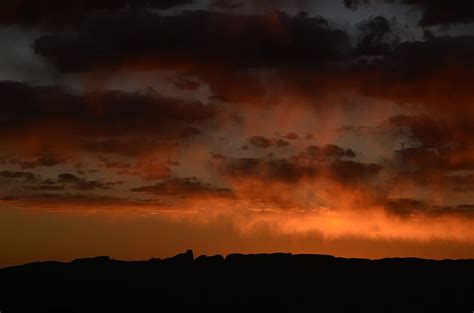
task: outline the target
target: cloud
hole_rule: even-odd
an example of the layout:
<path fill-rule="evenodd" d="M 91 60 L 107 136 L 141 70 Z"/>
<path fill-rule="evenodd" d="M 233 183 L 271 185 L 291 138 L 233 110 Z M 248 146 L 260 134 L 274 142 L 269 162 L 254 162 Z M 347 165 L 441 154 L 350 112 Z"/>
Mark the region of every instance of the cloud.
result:
<path fill-rule="evenodd" d="M 330 174 L 340 182 L 344 183 L 359 182 L 366 183 L 369 179 L 373 178 L 381 171 L 382 167 L 376 164 L 366 164 L 358 162 L 346 160 L 344 161 L 338 160 L 330 166 Z"/>
<path fill-rule="evenodd" d="M 151 186 L 144 186 L 132 189 L 133 192 L 145 193 L 162 196 L 174 196 L 182 198 L 203 198 L 208 197 L 208 198 L 231 197 L 233 192 L 229 189 L 223 188 L 217 188 L 199 181 L 194 178 L 171 178 L 169 179 Z"/>
<path fill-rule="evenodd" d="M 179 77 L 173 80 L 172 79 L 172 83 L 178 88 L 182 90 L 187 90 L 191 91 L 196 90 L 200 87 L 200 83 L 194 80 L 184 77 Z"/>
<path fill-rule="evenodd" d="M 364 179 L 377 174 L 380 169 L 379 165 L 371 164 L 364 164 L 352 161 L 341 160 L 341 158 L 352 158 L 356 156 L 353 151 L 349 149 L 344 149 L 335 145 L 327 145 L 322 148 L 315 146 L 310 146 L 305 151 L 287 159 L 274 159 L 240 158 L 224 159 L 220 166 L 221 173 L 235 180 L 239 180 L 248 178 L 257 179 L 264 181 L 274 181 L 286 183 L 294 183 L 304 179 L 315 179 L 321 177 L 331 177 L 341 183 L 347 183 L 353 180 Z"/>
<path fill-rule="evenodd" d="M 65 190 L 65 186 L 59 185 L 42 185 L 38 186 L 24 186 L 25 189 L 35 191 L 51 192 L 56 191 L 61 191 Z"/>
<path fill-rule="evenodd" d="M 300 67 L 297 63 L 278 66 L 267 65 L 260 68 L 248 68 L 243 65 L 237 68 L 219 67 L 199 71 L 199 77 L 208 83 L 216 98 L 229 102 L 268 106 L 296 100 L 311 103 L 317 109 L 322 110 L 338 103 L 348 102 L 359 97 L 365 97 L 398 103 L 405 106 L 416 104 L 431 110 L 436 110 L 450 114 L 462 112 L 472 114 L 472 107 L 467 105 L 472 99 L 471 87 L 467 82 L 474 71 L 474 64 L 471 56 L 474 52 L 474 37 L 465 35 L 452 37 L 431 37 L 421 41 L 399 41 L 396 31 L 387 32 L 368 29 L 351 48 L 345 50 L 338 62 L 327 60 L 323 61 L 317 66 L 309 62 L 307 67 Z"/>
<path fill-rule="evenodd" d="M 216 154 L 212 154 L 211 157 L 214 160 L 223 161 L 221 160 L 226 160 L 227 158 L 227 157 L 219 153 L 214 153 Z"/>
<path fill-rule="evenodd" d="M 359 8 L 364 5 L 368 5 L 371 4 L 371 0 L 343 0 L 346 7 L 350 9 L 355 10 Z"/>
<path fill-rule="evenodd" d="M 33 181 L 39 178 L 38 177 L 36 174 L 30 172 L 12 171 L 2 170 L 4 171 L 0 171 L 0 177 L 2 177 L 8 179 L 22 179 L 25 181 Z"/>
<path fill-rule="evenodd" d="M 474 3 L 469 0 L 446 1 L 440 0 L 403 0 L 402 2 L 408 5 L 411 5 L 420 8 L 423 12 L 423 16 L 420 22 L 420 25 L 425 26 L 430 26 L 442 24 L 453 24 L 474 22 Z"/>
<path fill-rule="evenodd" d="M 419 23 L 422 26 L 426 27 L 443 24 L 450 24 L 469 23 L 474 21 L 474 4 L 469 0 L 443 1 L 445 0 L 343 0 L 346 7 L 353 10 L 379 3 L 395 3 L 410 6 L 422 11 L 422 17 Z"/>
<path fill-rule="evenodd" d="M 70 72 L 109 68 L 119 68 L 141 60 L 147 63 L 147 67 L 153 66 L 179 68 L 196 68 L 212 66 L 231 68 L 257 68 L 275 66 L 316 66 L 324 62 L 339 60 L 349 47 L 349 37 L 344 31 L 330 28 L 327 21 L 320 17 L 311 17 L 305 14 L 290 16 L 282 12 L 257 15 L 241 15 L 202 11 L 187 12 L 177 15 L 164 15 L 130 11 L 97 15 L 78 25 L 70 32 L 54 33 L 40 37 L 33 43 L 36 53 L 48 59 L 60 70 Z"/>
<path fill-rule="evenodd" d="M 358 24 L 358 28 L 361 33 L 355 48 L 357 54 L 366 55 L 381 55 L 385 54 L 395 47 L 399 40 L 394 31 L 392 23 L 384 16 L 374 16 Z"/>
<path fill-rule="evenodd" d="M 95 190 L 105 190 L 112 189 L 113 184 L 115 183 L 106 183 L 99 181 L 92 181 L 82 180 L 74 184 L 74 188 L 78 190 L 86 191 Z"/>
<path fill-rule="evenodd" d="M 122 210 L 129 210 L 134 211 L 141 210 L 152 211 L 169 210 L 173 208 L 167 203 L 156 200 L 150 199 L 141 200 L 141 199 L 126 198 L 91 194 L 57 193 L 40 193 L 38 194 L 14 195 L 8 195 L 1 198 L 0 202 L 9 204 L 21 208 L 34 209 L 46 209 L 55 211 L 83 213 L 101 211 L 105 210 L 115 212 Z"/>
<path fill-rule="evenodd" d="M 292 16 L 282 13 L 244 15 L 203 11 L 194 11 L 176 15 L 164 15 L 125 11 L 120 14 L 114 13 L 91 17 L 90 22 L 77 25 L 69 32 L 52 32 L 37 39 L 34 44 L 36 52 L 49 60 L 60 70 L 66 72 L 78 72 L 102 70 L 138 70 L 169 69 L 195 77 L 204 84 L 208 84 L 215 98 L 228 102 L 265 105 L 277 103 L 285 98 L 305 98 L 316 106 L 323 107 L 343 99 L 365 96 L 406 103 L 416 103 L 442 107 L 451 105 L 453 95 L 466 101 L 472 98 L 467 82 L 474 68 L 471 56 L 474 50 L 473 36 L 442 37 L 430 37 L 423 41 L 400 41 L 394 22 L 382 16 L 375 16 L 358 24 L 361 34 L 354 44 L 347 32 L 331 27 L 324 18 L 310 16 L 303 14 Z M 177 83 L 184 88 L 193 88 L 194 84 L 178 79 Z M 121 32 L 116 32 L 125 25 L 128 30 Z M 209 34 L 208 29 L 218 30 Z"/>
<path fill-rule="evenodd" d="M 473 192 L 474 190 L 474 175 L 453 175 L 448 177 L 452 190 L 460 192 Z"/>
<path fill-rule="evenodd" d="M 77 183 L 82 180 L 81 179 L 81 178 L 73 174 L 68 173 L 58 174 L 58 182 L 61 183 Z"/>
<path fill-rule="evenodd" d="M 286 147 L 290 145 L 290 142 L 284 140 L 280 138 L 274 139 L 270 139 L 265 137 L 259 136 L 253 136 L 248 139 L 248 141 L 249 145 L 255 147 L 265 149 L 267 149 L 271 147 L 275 147 L 279 148 Z M 282 136 L 283 139 L 286 136 Z M 295 139 L 290 139 L 293 140 Z"/>
<path fill-rule="evenodd" d="M 453 144 L 457 144 L 463 146 L 468 146 L 474 142 L 473 138 L 469 135 L 474 129 L 472 122 L 474 121 L 470 115 L 465 116 L 461 113 L 452 112 L 442 116 L 436 117 L 432 117 L 425 115 L 400 115 L 392 117 L 389 121 L 392 125 L 406 130 L 410 139 L 419 143 L 428 148 L 436 148 L 445 147 Z M 460 104 L 468 106 L 464 102 Z"/>
<path fill-rule="evenodd" d="M 137 176 L 142 178 L 146 180 L 159 180 L 166 179 L 170 177 L 172 173 L 170 166 L 178 166 L 177 163 L 172 164 L 173 162 L 157 159 L 155 154 L 151 159 L 149 158 L 136 159 L 136 157 L 132 158 L 132 162 L 115 161 L 107 159 L 102 157 L 99 166 L 107 170 L 116 170 L 118 174 L 122 175 Z"/>
<path fill-rule="evenodd" d="M 205 122 L 220 114 L 217 106 L 196 101 L 188 101 L 163 97 L 151 90 L 133 93 L 118 91 L 105 91 L 82 94 L 76 94 L 60 86 L 35 87 L 19 82 L 0 82 L 0 93 L 5 102 L 0 115 L 2 121 L 0 128 L 1 132 L 8 132 L 11 136 L 2 138 L 0 142 L 7 143 L 12 146 L 17 146 L 19 150 L 26 151 L 39 150 L 33 153 L 42 154 L 48 150 L 81 150 L 104 153 L 131 155 L 135 156 L 157 150 L 170 150 L 175 148 L 179 140 L 193 136 L 201 132 L 197 127 L 205 126 Z M 20 162 L 23 167 L 52 166 L 59 164 L 62 157 L 57 157 L 51 152 L 52 157 L 40 157 L 32 163 Z"/>
<path fill-rule="evenodd" d="M 470 204 L 465 204 L 453 206 L 440 206 L 432 204 L 419 200 L 407 198 L 401 198 L 397 199 L 386 199 L 383 204 L 389 214 L 392 214 L 398 217 L 406 219 L 415 219 L 420 217 L 431 218 L 450 217 L 463 218 L 469 220 L 474 217 L 474 205 Z"/>
<path fill-rule="evenodd" d="M 317 175 L 318 171 L 317 167 L 302 165 L 292 161 L 283 159 L 277 160 L 264 160 L 253 158 L 241 158 L 239 159 L 232 159 L 225 163 L 221 169 L 222 173 L 236 180 L 245 179 L 250 177 L 268 181 L 277 181 L 289 183 L 296 182 L 305 177 L 314 177 Z"/>
<path fill-rule="evenodd" d="M 215 164 L 219 173 L 226 183 L 232 187 L 238 203 L 245 202 L 250 208 L 273 211 L 312 210 L 319 210 L 324 207 L 331 210 L 340 210 L 344 209 L 357 210 L 367 207 L 374 207 L 374 201 L 383 190 L 378 184 L 383 167 L 379 165 L 346 160 L 346 150 L 337 146 L 329 145 L 322 148 L 315 146 L 309 147 L 308 150 L 287 158 L 282 158 L 274 155 L 266 158 L 224 158 L 216 161 Z M 304 157 L 305 153 L 310 155 Z"/>
<path fill-rule="evenodd" d="M 397 159 L 403 167 L 417 169 L 429 169 L 442 171 L 473 170 L 474 166 L 473 147 L 465 148 L 454 148 L 450 147 L 437 149 L 429 149 L 421 147 L 416 147 L 414 148 L 408 148 L 401 150 L 397 150 L 396 153 Z"/>
<path fill-rule="evenodd" d="M 176 149 L 178 144 L 178 140 L 192 137 L 201 133 L 199 129 L 192 127 L 180 129 L 176 134 L 169 133 L 170 138 L 166 138 L 157 139 L 153 138 L 153 132 L 150 132 L 149 137 L 143 136 L 138 142 L 135 136 L 130 136 L 125 133 L 122 137 L 115 138 L 93 139 L 87 139 L 81 140 L 80 148 L 84 150 L 104 154 L 114 154 L 129 157 L 138 157 L 152 152 L 156 150 L 161 151 L 168 151 Z M 171 131 L 172 126 L 170 128 Z"/>
<path fill-rule="evenodd" d="M 283 140 L 279 138 L 275 140 L 275 146 L 278 147 L 285 147 L 290 145 L 291 144 L 287 141 Z"/>
<path fill-rule="evenodd" d="M 345 149 L 336 145 L 328 144 L 322 147 L 314 145 L 312 145 L 306 148 L 306 150 L 293 157 L 300 162 L 310 163 L 319 162 L 332 161 L 337 160 L 344 157 L 351 158 L 355 158 L 355 152 L 351 149 Z"/>
<path fill-rule="evenodd" d="M 424 115 L 402 115 L 391 117 L 390 122 L 393 127 L 402 131 L 406 134 L 408 147 L 396 151 L 396 158 L 403 166 L 420 169 L 434 169 L 446 171 L 453 170 L 469 170 L 474 169 L 474 140 L 470 134 L 474 131 L 473 124 L 472 115 L 459 112 L 450 112 L 443 115 L 434 115 L 430 116 Z"/>
<path fill-rule="evenodd" d="M 22 169 L 26 169 L 40 167 L 44 166 L 45 167 L 53 167 L 63 163 L 67 161 L 67 160 L 54 157 L 52 157 L 42 156 L 32 160 L 19 159 L 11 158 L 9 159 L 9 163 L 13 165 L 19 165 Z"/>
<path fill-rule="evenodd" d="M 280 137 L 290 140 L 296 140 L 300 139 L 299 135 L 297 133 L 291 132 L 283 136 Z"/>
<path fill-rule="evenodd" d="M 250 144 L 256 147 L 266 149 L 270 147 L 274 146 L 274 142 L 270 139 L 264 137 L 258 136 L 254 136 L 248 139 L 249 143 Z"/>
<path fill-rule="evenodd" d="M 238 0 L 214 0 L 210 3 L 210 7 L 212 8 L 225 9 L 230 9 L 230 10 L 234 9 L 238 9 L 244 7 L 245 4 L 244 1 Z"/>
<path fill-rule="evenodd" d="M 0 5 L 0 25 L 18 25 L 35 26 L 40 25 L 55 26 L 70 25 L 81 20 L 91 14 L 98 13 L 97 11 L 116 11 L 128 8 L 139 9 L 149 8 L 160 9 L 167 9 L 193 3 L 193 0 L 116 0 L 112 1 L 106 0 L 81 0 L 83 1 L 74 0 L 66 2 L 59 0 L 45 0 L 40 2 L 33 0 L 3 0 Z"/>
<path fill-rule="evenodd" d="M 58 183 L 63 184 L 71 184 L 71 187 L 75 189 L 84 191 L 100 189 L 103 190 L 111 189 L 114 184 L 97 181 L 90 181 L 69 173 L 63 173 L 58 175 Z"/>

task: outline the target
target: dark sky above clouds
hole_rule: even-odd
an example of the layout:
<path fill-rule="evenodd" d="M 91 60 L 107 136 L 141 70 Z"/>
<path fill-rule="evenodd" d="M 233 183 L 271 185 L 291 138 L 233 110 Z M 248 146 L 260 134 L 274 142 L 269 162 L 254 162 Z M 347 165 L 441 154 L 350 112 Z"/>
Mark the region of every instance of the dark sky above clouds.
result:
<path fill-rule="evenodd" d="M 203 253 L 291 251 L 363 257 L 414 256 L 437 258 L 474 258 L 474 93 L 471 79 L 474 72 L 474 6 L 471 1 L 378 0 L 259 1 L 255 0 L 136 0 L 62 1 L 4 0 L 0 5 L 0 204 L 1 250 L 11 252 L 0 260 L 0 266 L 42 259 L 64 259 L 101 254 L 132 259 L 171 255 L 189 247 Z"/>

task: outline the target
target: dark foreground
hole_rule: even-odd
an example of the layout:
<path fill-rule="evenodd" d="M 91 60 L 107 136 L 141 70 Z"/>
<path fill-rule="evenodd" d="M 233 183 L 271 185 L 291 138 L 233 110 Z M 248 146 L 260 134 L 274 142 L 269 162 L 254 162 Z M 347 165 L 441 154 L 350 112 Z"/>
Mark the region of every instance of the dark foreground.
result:
<path fill-rule="evenodd" d="M 318 255 L 271 254 L 267 255 L 236 255 L 193 258 L 192 251 L 169 259 L 154 259 L 142 262 L 128 262 L 112 260 L 106 257 L 77 260 L 70 263 L 48 262 L 31 264 L 0 270 L 0 309 L 1 313 L 28 312 L 200 312 L 416 312 L 463 312 L 472 313 L 474 309 L 474 260 L 458 261 L 438 261 L 415 259 L 388 259 L 373 261 L 362 259 L 347 259 Z"/>

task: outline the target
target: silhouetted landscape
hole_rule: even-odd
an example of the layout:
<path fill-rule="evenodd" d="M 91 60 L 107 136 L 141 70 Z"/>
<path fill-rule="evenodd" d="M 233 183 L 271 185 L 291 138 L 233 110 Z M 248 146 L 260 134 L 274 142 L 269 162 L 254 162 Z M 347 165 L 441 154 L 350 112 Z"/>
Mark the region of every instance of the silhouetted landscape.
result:
<path fill-rule="evenodd" d="M 446 260 L 440 261 L 411 258 L 401 258 L 376 260 L 339 258 L 325 255 L 259 254 L 252 255 L 232 254 L 224 258 L 219 255 L 194 258 L 192 250 L 171 258 L 142 261 L 120 261 L 105 257 L 76 260 L 70 263 L 54 262 L 39 262 L 0 270 L 1 291 L 0 296 L 0 312 L 221 312 L 246 312 L 250 311 L 267 312 L 471 312 L 474 308 L 474 260 Z"/>

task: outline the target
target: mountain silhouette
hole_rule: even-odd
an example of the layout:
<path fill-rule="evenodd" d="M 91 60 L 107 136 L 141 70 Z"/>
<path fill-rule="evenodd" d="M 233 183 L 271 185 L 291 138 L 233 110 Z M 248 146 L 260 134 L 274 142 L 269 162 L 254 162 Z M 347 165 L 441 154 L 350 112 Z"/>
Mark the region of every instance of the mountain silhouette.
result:
<path fill-rule="evenodd" d="M 41 262 L 0 269 L 0 309 L 1 313 L 20 312 L 131 312 L 343 312 L 474 312 L 474 260 L 446 260 L 440 261 L 411 258 L 399 258 L 375 260 L 338 258 L 326 255 L 260 254 L 251 255 L 233 254 L 226 256 L 200 256 L 195 259 L 191 250 L 168 259 L 151 259 L 147 261 L 120 261 L 105 257 L 75 260 L 69 263 L 57 262 Z"/>

